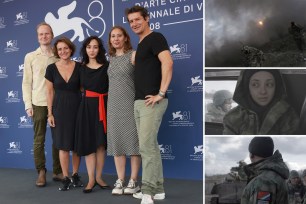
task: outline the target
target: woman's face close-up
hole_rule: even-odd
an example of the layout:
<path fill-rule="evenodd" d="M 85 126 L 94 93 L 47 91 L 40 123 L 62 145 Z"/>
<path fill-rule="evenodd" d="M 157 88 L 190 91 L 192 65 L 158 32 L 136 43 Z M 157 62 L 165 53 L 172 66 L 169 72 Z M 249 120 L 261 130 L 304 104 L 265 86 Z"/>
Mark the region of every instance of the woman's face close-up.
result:
<path fill-rule="evenodd" d="M 122 31 L 123 30 L 118 29 L 114 29 L 111 33 L 111 35 L 110 42 L 112 46 L 116 49 L 122 49 L 124 46 L 125 41 L 127 40 Z"/>
<path fill-rule="evenodd" d="M 251 76 L 249 84 L 249 88 L 250 94 L 252 98 L 257 104 L 261 106 L 265 106 L 269 104 L 272 100 L 274 96 L 275 92 L 275 81 L 274 76 L 270 73 L 266 71 L 261 71 L 257 72 Z"/>
<path fill-rule="evenodd" d="M 67 44 L 63 42 L 59 42 L 56 46 L 57 52 L 59 56 L 61 59 L 66 60 L 70 58 L 72 53 L 72 51 Z"/>
<path fill-rule="evenodd" d="M 95 59 L 98 54 L 99 50 L 99 44 L 97 40 L 93 39 L 92 39 L 88 45 L 86 47 L 86 51 L 88 55 L 89 59 Z"/>

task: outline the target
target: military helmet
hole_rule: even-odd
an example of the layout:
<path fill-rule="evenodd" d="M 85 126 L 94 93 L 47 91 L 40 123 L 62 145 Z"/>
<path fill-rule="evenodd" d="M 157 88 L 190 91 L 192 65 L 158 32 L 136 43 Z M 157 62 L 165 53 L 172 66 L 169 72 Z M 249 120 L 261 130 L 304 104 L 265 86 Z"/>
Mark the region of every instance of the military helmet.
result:
<path fill-rule="evenodd" d="M 224 101 L 227 99 L 232 99 L 233 96 L 231 92 L 227 90 L 219 90 L 215 92 L 213 96 L 213 103 L 215 106 L 219 106 L 223 105 Z"/>
<path fill-rule="evenodd" d="M 289 179 L 290 177 L 290 179 L 299 177 L 299 173 L 295 170 L 291 170 L 293 171 L 290 171 Z"/>

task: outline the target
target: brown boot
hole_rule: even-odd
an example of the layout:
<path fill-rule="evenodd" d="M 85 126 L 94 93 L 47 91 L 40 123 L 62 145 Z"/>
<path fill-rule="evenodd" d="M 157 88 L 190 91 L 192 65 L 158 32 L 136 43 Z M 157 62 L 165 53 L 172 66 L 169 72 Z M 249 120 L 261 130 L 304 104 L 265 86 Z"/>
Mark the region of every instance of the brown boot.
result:
<path fill-rule="evenodd" d="M 46 184 L 46 171 L 45 169 L 41 169 L 39 172 L 38 179 L 36 181 L 36 186 L 39 187 L 44 187 Z"/>

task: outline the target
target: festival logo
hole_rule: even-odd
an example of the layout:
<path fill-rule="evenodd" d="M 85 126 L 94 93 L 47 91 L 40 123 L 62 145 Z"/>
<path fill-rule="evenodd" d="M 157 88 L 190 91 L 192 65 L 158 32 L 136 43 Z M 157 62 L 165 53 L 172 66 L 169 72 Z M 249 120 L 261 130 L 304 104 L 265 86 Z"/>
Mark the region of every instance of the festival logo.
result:
<path fill-rule="evenodd" d="M 81 62 L 82 58 L 83 57 L 74 57 L 70 59 L 77 62 Z"/>
<path fill-rule="evenodd" d="M 14 21 L 14 25 L 16 26 L 25 24 L 29 23 L 29 20 L 27 18 L 27 12 L 20 12 L 16 14 L 16 20 Z"/>
<path fill-rule="evenodd" d="M 199 146 L 194 146 L 194 154 L 203 154 L 203 145 L 197 145 Z"/>
<path fill-rule="evenodd" d="M 14 1 L 15 0 L 4 0 L 3 3 L 6 3 Z"/>
<path fill-rule="evenodd" d="M 18 142 L 12 141 L 14 142 L 9 142 L 9 148 L 7 149 L 7 153 L 12 154 L 22 154 L 20 142 Z"/>
<path fill-rule="evenodd" d="M 23 75 L 24 68 L 24 64 L 20 64 L 18 67 L 18 71 L 16 73 L 17 78 L 18 77 L 22 77 Z"/>
<path fill-rule="evenodd" d="M 20 122 L 18 124 L 18 128 L 33 128 L 33 126 L 31 118 L 32 117 L 22 116 L 18 118 L 20 119 Z"/>
<path fill-rule="evenodd" d="M 191 77 L 191 85 L 189 86 L 187 86 L 187 92 L 203 92 L 203 80 L 202 80 L 200 75 L 198 76 Z"/>
<path fill-rule="evenodd" d="M 8 123 L 8 118 L 4 116 L 0 116 L 0 128 L 9 128 L 10 127 Z"/>
<path fill-rule="evenodd" d="M 191 58 L 191 54 L 188 53 L 188 44 L 177 44 L 179 43 L 172 45 L 169 47 L 171 55 L 172 55 L 173 60 L 178 60 L 187 59 Z"/>
<path fill-rule="evenodd" d="M 203 161 L 203 145 L 196 145 L 198 146 L 194 146 L 193 148 L 193 152 L 194 153 L 190 154 L 190 160 L 195 161 Z"/>
<path fill-rule="evenodd" d="M 161 155 L 161 158 L 164 160 L 174 160 L 175 158 L 175 156 L 171 153 L 173 153 L 172 146 L 173 145 L 161 144 L 160 143 L 159 147 Z"/>
<path fill-rule="evenodd" d="M 87 9 L 90 18 L 88 22 L 84 19 L 80 17 L 76 17 L 68 18 L 69 14 L 73 16 L 73 11 L 76 9 L 77 3 L 76 1 L 72 1 L 69 5 L 65 5 L 59 8 L 57 12 L 58 16 L 57 19 L 52 12 L 48 12 L 45 17 L 45 22 L 51 25 L 53 29 L 54 37 L 60 36 L 67 32 L 72 31 L 75 33 L 70 39 L 72 41 L 76 40 L 78 37 L 78 41 L 81 42 L 85 39 L 85 30 L 86 32 L 87 36 L 96 35 L 100 38 L 104 34 L 106 27 L 105 21 L 101 16 L 103 12 L 103 4 L 97 0 L 93 0 L 89 5 Z M 95 6 L 95 10 L 97 8 L 101 9 L 98 15 L 92 15 L 91 10 L 91 6 Z"/>
<path fill-rule="evenodd" d="M 191 115 L 190 111 L 183 111 L 179 110 L 179 111 L 172 112 L 172 120 L 168 121 L 170 127 L 192 127 L 194 126 L 194 122 L 191 121 Z"/>
<path fill-rule="evenodd" d="M 34 155 L 34 150 L 32 148 L 30 151 L 31 156 L 32 155 Z M 47 151 L 45 149 L 45 155 L 47 155 Z M 69 154 L 71 155 L 70 152 Z M 72 154 L 72 151 L 71 152 Z"/>
<path fill-rule="evenodd" d="M 7 94 L 6 103 L 19 103 L 20 101 L 20 99 L 18 97 L 18 91 L 16 91 L 10 90 L 12 91 L 8 91 Z"/>
<path fill-rule="evenodd" d="M 5 21 L 4 17 L 0 17 L 0 29 L 5 28 L 6 27 L 5 22 Z"/>
<path fill-rule="evenodd" d="M 4 51 L 5 53 L 18 51 L 19 49 L 17 46 L 17 40 L 10 40 L 6 42 L 6 48 L 5 46 Z"/>
<path fill-rule="evenodd" d="M 0 78 L 7 78 L 8 76 L 6 73 L 6 67 L 0 67 Z"/>

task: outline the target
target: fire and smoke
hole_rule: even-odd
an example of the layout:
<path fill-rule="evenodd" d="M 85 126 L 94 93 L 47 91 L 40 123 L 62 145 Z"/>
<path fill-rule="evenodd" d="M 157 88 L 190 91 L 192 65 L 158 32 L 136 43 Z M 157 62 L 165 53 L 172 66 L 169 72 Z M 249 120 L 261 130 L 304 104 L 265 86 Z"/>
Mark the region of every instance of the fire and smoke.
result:
<path fill-rule="evenodd" d="M 288 34 L 288 30 L 291 20 L 305 26 L 306 24 L 306 0 L 219 0 L 205 0 L 205 12 L 206 18 L 205 23 L 205 63 L 207 67 L 224 66 L 241 66 L 240 57 L 240 42 L 247 45 L 258 47 L 274 39 L 282 36 Z"/>

